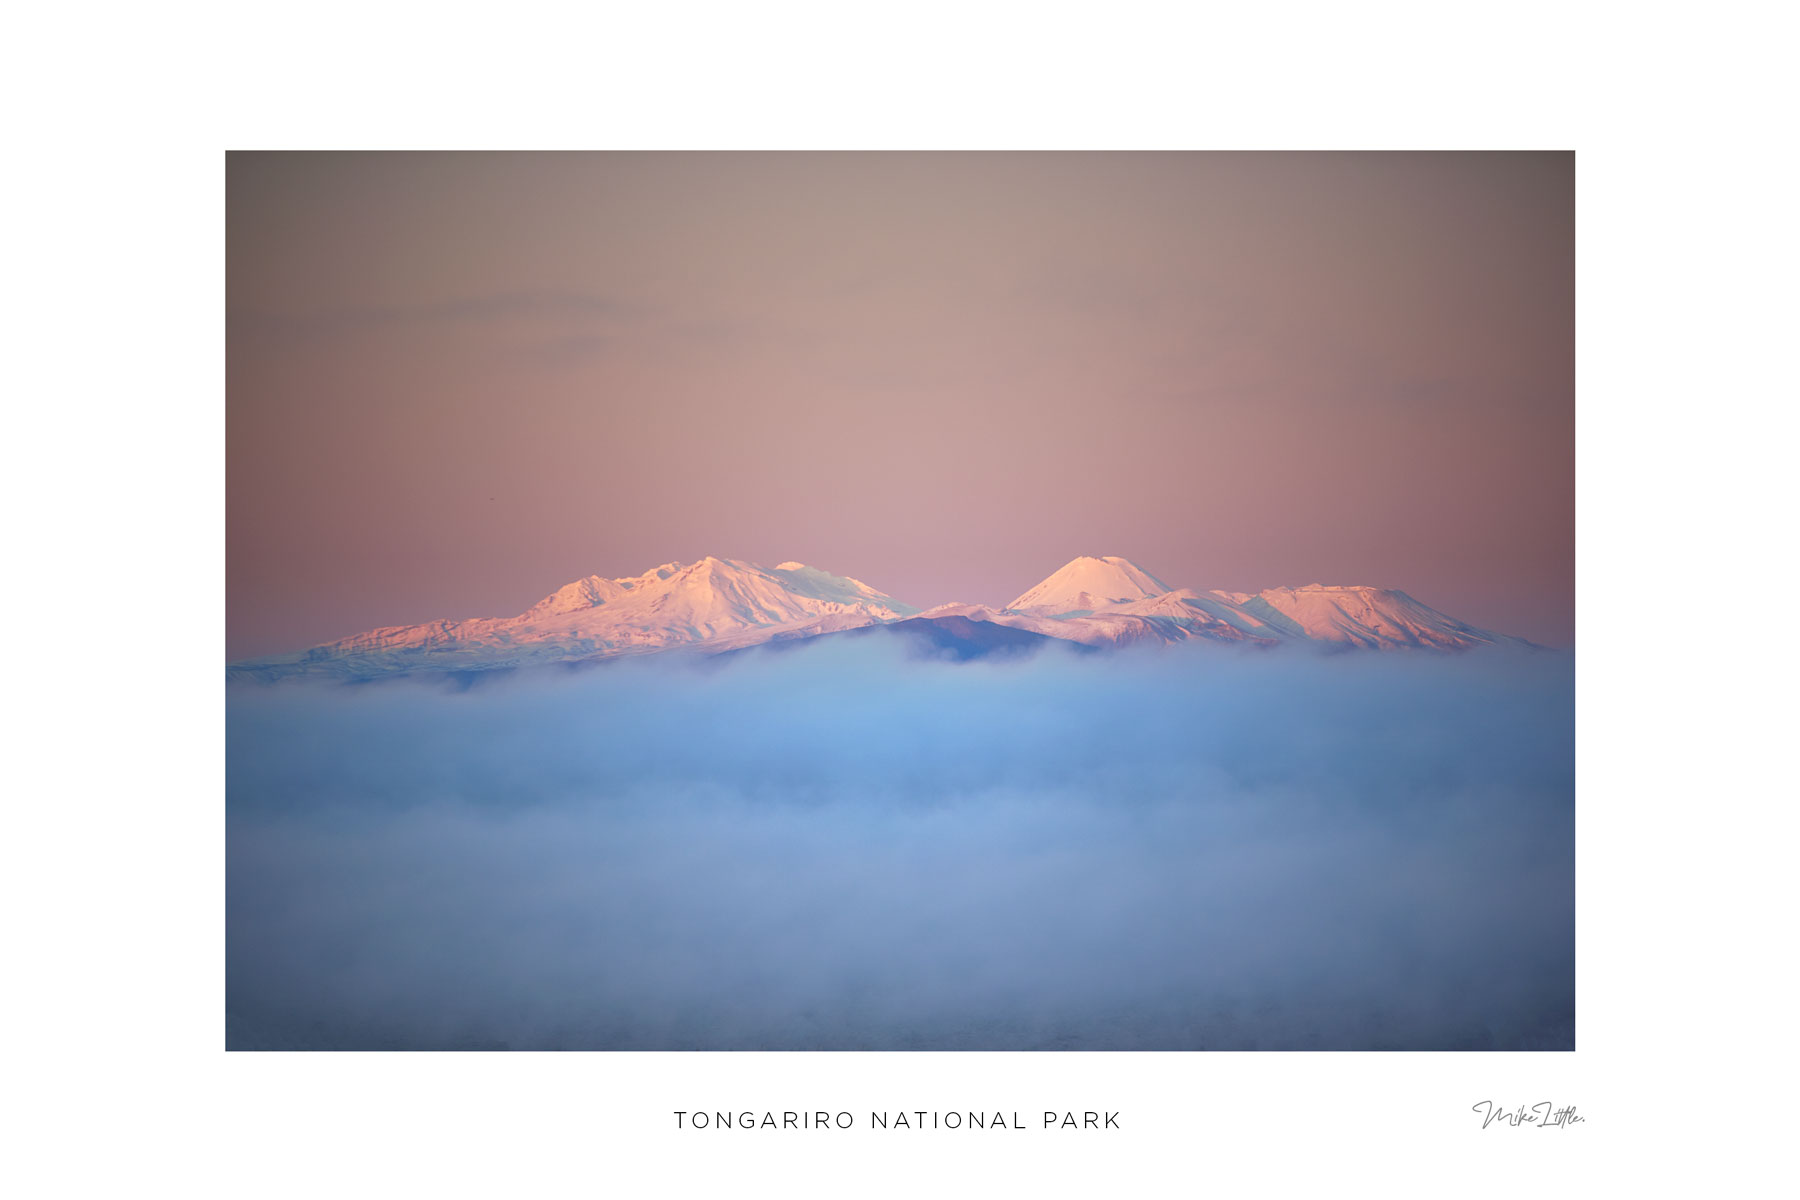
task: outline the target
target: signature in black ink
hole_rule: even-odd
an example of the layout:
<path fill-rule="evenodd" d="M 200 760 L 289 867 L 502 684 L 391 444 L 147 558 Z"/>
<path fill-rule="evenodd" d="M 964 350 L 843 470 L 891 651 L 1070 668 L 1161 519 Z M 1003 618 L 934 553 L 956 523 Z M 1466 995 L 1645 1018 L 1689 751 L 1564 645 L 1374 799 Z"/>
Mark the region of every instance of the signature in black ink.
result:
<path fill-rule="evenodd" d="M 1522 1104 L 1515 1110 L 1508 1111 L 1497 1108 L 1493 1101 L 1482 1101 L 1472 1106 L 1472 1111 L 1483 1114 L 1482 1129 L 1496 1123 L 1515 1127 L 1535 1125 L 1541 1128 L 1567 1128 L 1587 1119 L 1577 1114 L 1574 1105 L 1558 1108 L 1548 1101 L 1529 1106 Z"/>

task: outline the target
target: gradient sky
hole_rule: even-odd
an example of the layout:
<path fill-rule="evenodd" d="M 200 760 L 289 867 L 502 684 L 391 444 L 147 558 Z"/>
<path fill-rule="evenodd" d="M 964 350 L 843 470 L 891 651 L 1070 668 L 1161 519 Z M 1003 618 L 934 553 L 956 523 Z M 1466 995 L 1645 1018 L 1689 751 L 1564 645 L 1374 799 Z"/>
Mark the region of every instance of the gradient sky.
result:
<path fill-rule="evenodd" d="M 516 613 L 565 582 L 713 555 L 772 565 L 790 558 L 859 578 L 910 603 L 1005 602 L 1076 555 L 1125 555 L 1175 586 L 1240 590 L 1318 582 L 1395 586 L 1457 618 L 1551 644 L 1572 645 L 1574 597 L 1574 158 L 1572 154 L 233 154 L 228 157 L 227 658 L 291 650 L 380 625 Z"/>

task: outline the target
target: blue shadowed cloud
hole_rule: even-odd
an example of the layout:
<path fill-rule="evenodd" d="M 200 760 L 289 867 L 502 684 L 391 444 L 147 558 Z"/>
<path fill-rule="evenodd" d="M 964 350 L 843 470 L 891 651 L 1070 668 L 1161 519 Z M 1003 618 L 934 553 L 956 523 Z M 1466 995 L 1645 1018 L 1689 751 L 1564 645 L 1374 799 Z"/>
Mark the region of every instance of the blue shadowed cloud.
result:
<path fill-rule="evenodd" d="M 242 1047 L 877 1048 L 1567 1048 L 1573 1047 L 1573 662 L 1561 655 L 1414 656 L 1243 654 L 1209 648 L 1093 657 L 1051 649 L 1022 661 L 918 662 L 881 639 L 853 639 L 699 665 L 629 661 L 573 676 L 517 676 L 464 692 L 411 683 L 340 689 L 290 685 L 233 689 L 228 726 L 228 1041 Z"/>

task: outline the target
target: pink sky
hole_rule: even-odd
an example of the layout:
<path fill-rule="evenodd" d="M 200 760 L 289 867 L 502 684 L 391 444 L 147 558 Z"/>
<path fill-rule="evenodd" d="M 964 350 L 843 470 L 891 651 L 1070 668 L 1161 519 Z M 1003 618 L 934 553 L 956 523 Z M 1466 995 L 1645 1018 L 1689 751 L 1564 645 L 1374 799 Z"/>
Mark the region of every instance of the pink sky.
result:
<path fill-rule="evenodd" d="M 856 577 L 914 604 L 1006 601 L 1078 554 L 1127 556 L 1175 586 L 1240 590 L 1317 582 L 1396 586 L 1457 618 L 1554 645 L 1573 643 L 1574 161 L 1572 154 L 231 155 L 228 160 L 228 658 L 291 650 L 379 625 L 517 613 L 564 582 L 711 555 L 771 564 L 793 559 Z"/>

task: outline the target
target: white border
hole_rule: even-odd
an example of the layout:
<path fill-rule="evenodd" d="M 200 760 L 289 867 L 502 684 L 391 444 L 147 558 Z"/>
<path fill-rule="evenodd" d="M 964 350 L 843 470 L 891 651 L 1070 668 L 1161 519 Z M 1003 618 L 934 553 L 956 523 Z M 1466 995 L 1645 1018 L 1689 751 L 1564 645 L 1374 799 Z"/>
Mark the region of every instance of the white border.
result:
<path fill-rule="evenodd" d="M 18 1060 L 14 1170 L 86 1194 L 162 1180 L 188 1194 L 694 1194 L 706 1190 L 830 1194 L 1201 1191 L 1277 1193 L 1363 1181 L 1405 1194 L 1619 1191 L 1633 1181 L 1727 1193 L 1773 1155 L 1774 1117 L 1748 1073 L 1787 1029 L 1770 969 L 1788 940 L 1757 928 L 1779 904 L 1786 806 L 1764 760 L 1786 731 L 1767 680 L 1791 678 L 1780 633 L 1753 620 L 1783 602 L 1790 535 L 1770 351 L 1790 337 L 1794 191 L 1781 129 L 1785 43 L 1748 4 L 1703 25 L 1639 12 L 1617 22 L 1557 6 L 1109 6 L 836 5 L 516 6 L 502 28 L 480 10 L 336 4 L 33 12 L 18 19 L 8 99 L 19 130 L 9 188 L 12 468 L 5 485 L 20 572 L 8 601 L 21 668 L 13 676 L 21 759 L 6 852 Z M 1560 1055 L 225 1055 L 221 1048 L 222 942 L 222 151 L 227 148 L 484 147 L 1577 148 L 1580 192 L 1580 1050 Z M 965 1134 L 678 1136 L 667 1112 L 699 1103 L 752 1107 L 1119 1108 L 1125 1132 L 978 1141 Z M 1558 1132 L 1480 1131 L 1467 1106 L 1486 1097 L 1576 1102 L 1590 1123 Z"/>

